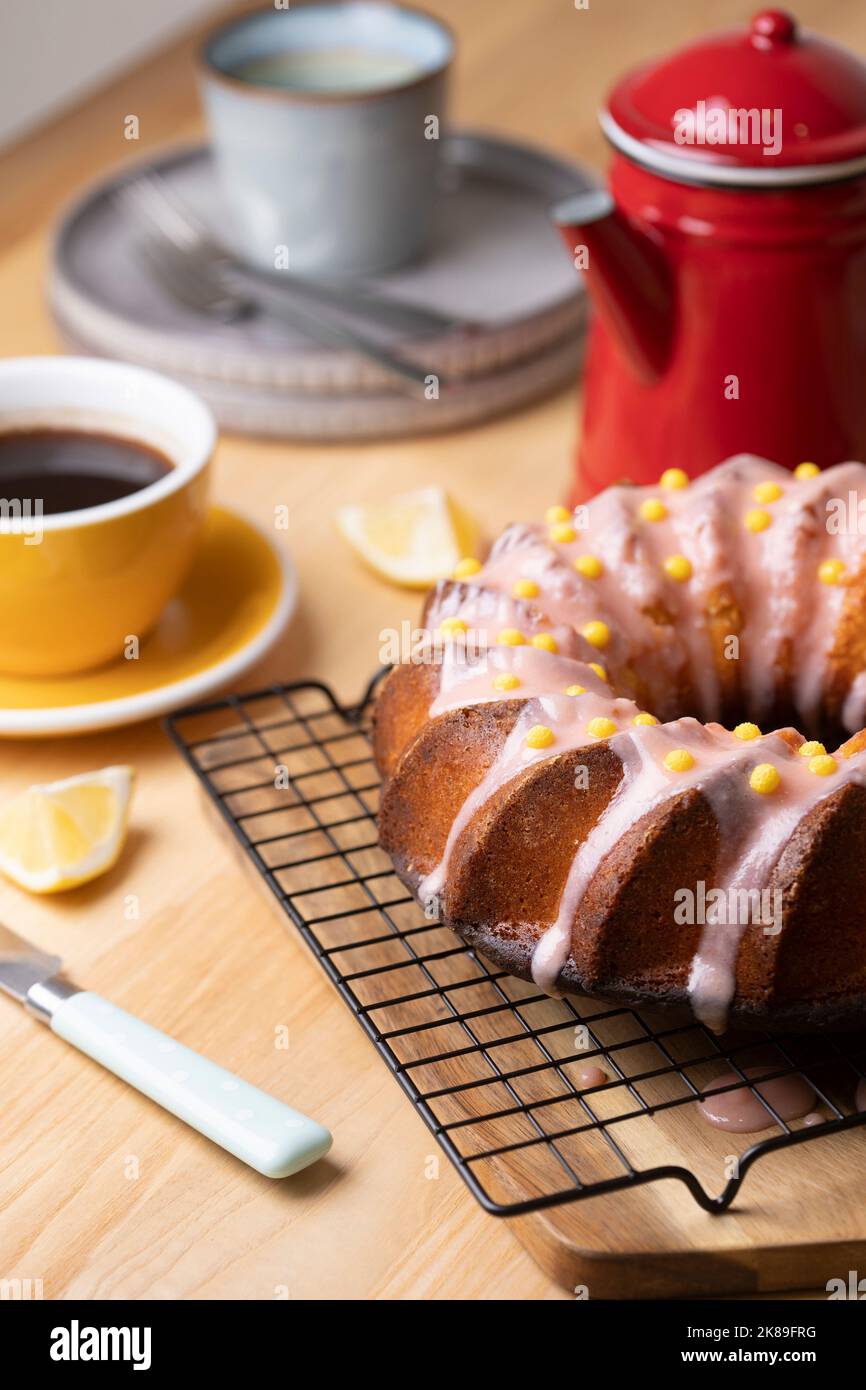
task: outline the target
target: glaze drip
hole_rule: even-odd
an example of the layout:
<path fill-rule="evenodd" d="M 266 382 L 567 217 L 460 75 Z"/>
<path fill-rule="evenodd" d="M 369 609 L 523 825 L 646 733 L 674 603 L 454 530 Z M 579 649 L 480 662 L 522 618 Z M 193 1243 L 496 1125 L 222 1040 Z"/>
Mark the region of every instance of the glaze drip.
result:
<path fill-rule="evenodd" d="M 708 1084 L 706 1090 L 712 1094 L 698 1104 L 698 1111 L 704 1121 L 713 1127 L 730 1132 L 752 1133 L 775 1127 L 776 1123 L 771 1110 L 786 1122 L 805 1117 L 804 1124 L 823 1122 L 821 1115 L 808 1116 L 816 1100 L 816 1093 L 806 1078 L 798 1073 L 755 1082 L 752 1088 L 743 1085 L 742 1078 L 737 1072 L 727 1071 Z M 753 1066 L 744 1068 L 744 1075 L 751 1081 L 772 1071 L 772 1064 L 763 1067 Z"/>

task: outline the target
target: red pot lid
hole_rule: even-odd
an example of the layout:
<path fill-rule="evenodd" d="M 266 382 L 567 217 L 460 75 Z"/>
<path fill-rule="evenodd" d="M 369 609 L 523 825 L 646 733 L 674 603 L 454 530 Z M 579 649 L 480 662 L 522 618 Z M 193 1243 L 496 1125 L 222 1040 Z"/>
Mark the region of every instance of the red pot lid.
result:
<path fill-rule="evenodd" d="M 613 91 L 601 116 L 602 126 L 613 144 L 631 157 L 674 178 L 744 185 L 815 182 L 853 175 L 866 170 L 866 64 L 855 54 L 798 26 L 792 15 L 778 9 L 759 12 L 748 27 L 710 36 L 628 74 Z"/>

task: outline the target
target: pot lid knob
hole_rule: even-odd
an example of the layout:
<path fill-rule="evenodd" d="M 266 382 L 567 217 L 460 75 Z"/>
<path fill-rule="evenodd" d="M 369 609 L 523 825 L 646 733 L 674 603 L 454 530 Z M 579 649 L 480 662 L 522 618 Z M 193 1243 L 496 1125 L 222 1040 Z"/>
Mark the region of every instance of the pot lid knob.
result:
<path fill-rule="evenodd" d="M 758 47 L 767 47 L 771 45 L 792 43 L 797 37 L 797 26 L 795 18 L 788 12 L 776 8 L 758 12 L 753 18 L 751 24 L 751 32 L 752 42 Z"/>
<path fill-rule="evenodd" d="M 786 8 L 766 8 L 756 12 L 748 25 L 699 38 L 662 59 L 633 69 L 617 83 L 602 114 L 602 124 L 612 144 L 628 157 L 676 180 L 761 187 L 825 182 L 866 175 L 866 62 L 861 56 L 804 28 Z"/>

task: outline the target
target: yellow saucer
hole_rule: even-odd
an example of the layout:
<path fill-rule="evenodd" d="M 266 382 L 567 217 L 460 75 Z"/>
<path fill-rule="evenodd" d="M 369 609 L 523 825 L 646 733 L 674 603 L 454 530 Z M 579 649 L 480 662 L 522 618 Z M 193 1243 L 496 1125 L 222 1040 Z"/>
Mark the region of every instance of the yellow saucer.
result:
<path fill-rule="evenodd" d="M 297 600 L 297 580 L 292 562 L 255 526 L 226 509 L 213 507 L 208 517 L 200 550 L 182 590 L 168 605 L 154 630 L 141 644 L 138 659 L 122 660 L 90 672 L 59 677 L 19 677 L 0 674 L 0 737 L 44 736 L 92 731 L 147 719 L 199 699 L 240 676 L 271 647 L 294 611 Z"/>

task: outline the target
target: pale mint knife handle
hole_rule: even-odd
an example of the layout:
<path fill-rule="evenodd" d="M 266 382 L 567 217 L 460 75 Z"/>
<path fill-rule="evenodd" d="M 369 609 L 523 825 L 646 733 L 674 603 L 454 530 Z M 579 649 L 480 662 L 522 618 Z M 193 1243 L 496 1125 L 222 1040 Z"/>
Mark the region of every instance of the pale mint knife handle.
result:
<path fill-rule="evenodd" d="M 289 1176 L 322 1157 L 331 1147 L 332 1137 L 329 1130 L 93 993 L 82 990 L 71 995 L 51 1014 L 51 1030 L 201 1133 L 261 1173 L 274 1179 Z"/>

